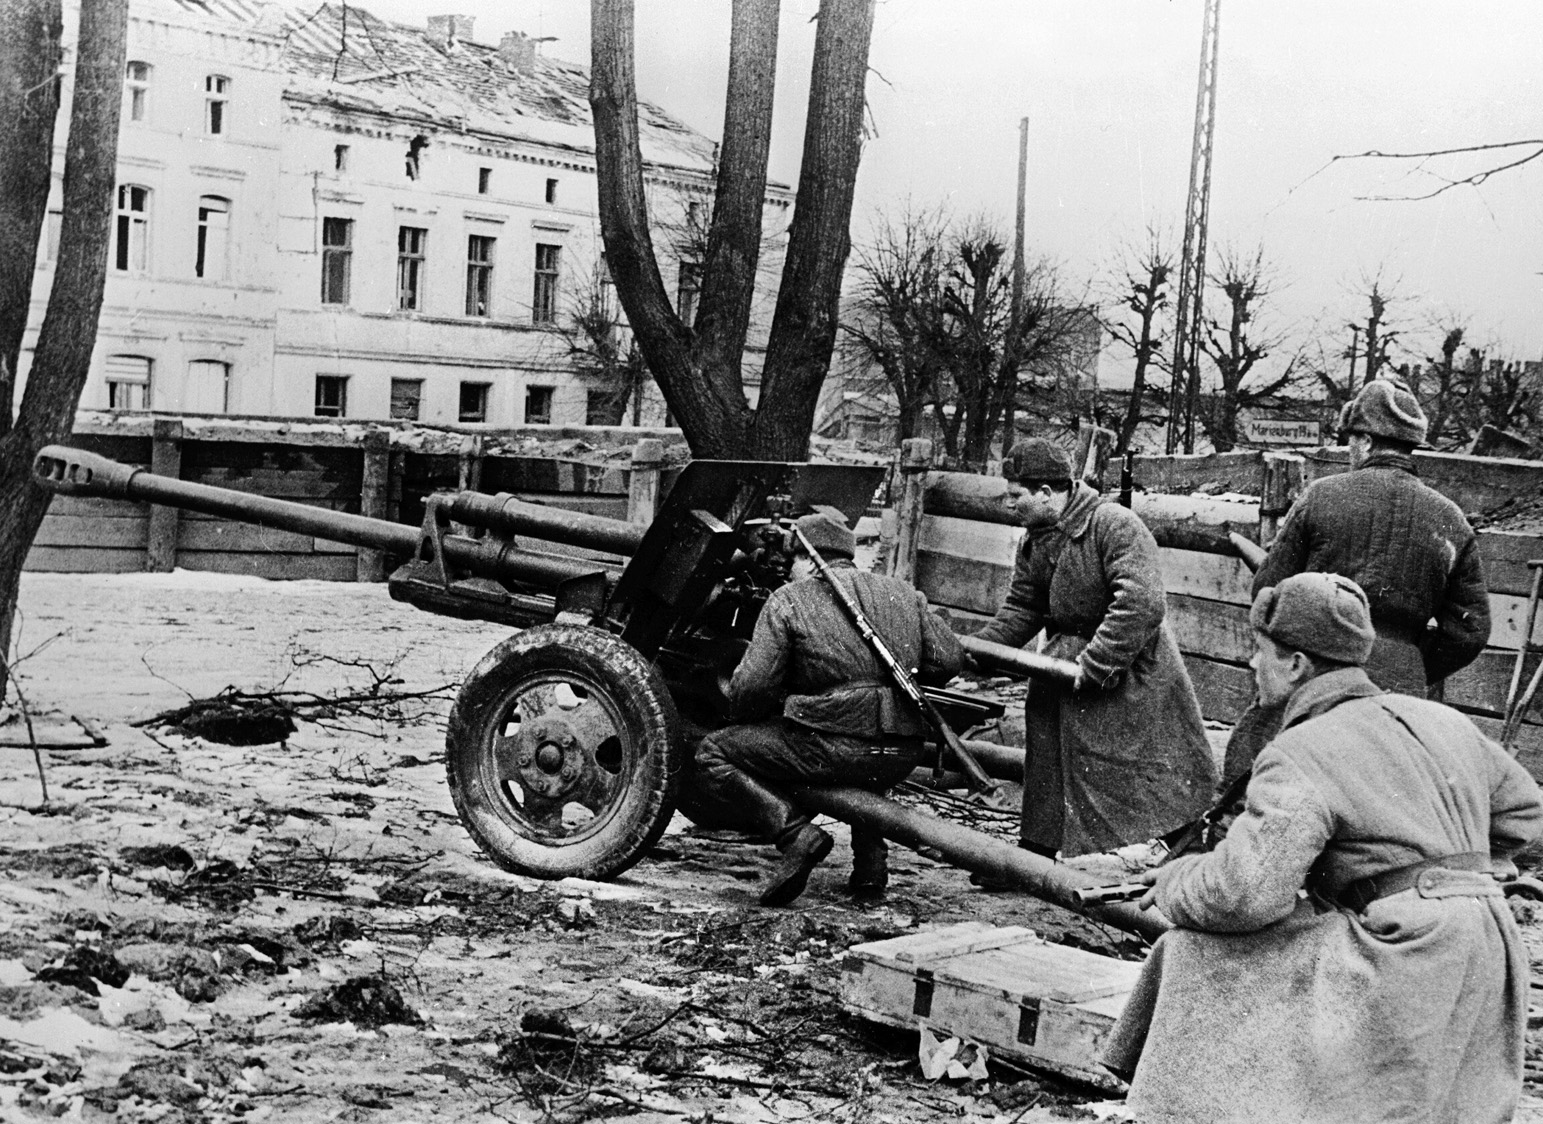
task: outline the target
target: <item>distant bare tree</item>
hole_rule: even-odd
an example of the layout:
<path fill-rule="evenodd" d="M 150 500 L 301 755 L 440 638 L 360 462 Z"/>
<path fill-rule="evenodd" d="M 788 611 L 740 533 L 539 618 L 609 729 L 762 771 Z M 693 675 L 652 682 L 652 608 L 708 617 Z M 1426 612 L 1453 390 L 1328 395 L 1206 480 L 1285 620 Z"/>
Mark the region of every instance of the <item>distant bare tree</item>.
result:
<path fill-rule="evenodd" d="M 1284 331 L 1264 327 L 1259 320 L 1277 283 L 1272 267 L 1266 262 L 1262 245 L 1248 255 L 1226 247 L 1218 255 L 1220 268 L 1207 279 L 1226 298 L 1221 307 L 1225 320 L 1208 316 L 1201 349 L 1215 367 L 1221 384 L 1218 391 L 1202 400 L 1200 415 L 1206 432 L 1217 451 L 1229 451 L 1237 445 L 1239 412 L 1255 407 L 1299 381 L 1303 373 L 1300 354 L 1290 356 L 1274 376 L 1258 377 L 1259 365 L 1282 347 L 1287 337 Z M 1217 302 L 1208 302 L 1209 308 L 1217 308 Z"/>
<path fill-rule="evenodd" d="M 1129 449 L 1143 417 L 1142 409 L 1149 380 L 1168 372 L 1164 354 L 1167 347 L 1163 314 L 1168 305 L 1170 277 L 1173 271 L 1173 256 L 1156 229 L 1148 228 L 1144 244 L 1127 246 L 1115 271 L 1117 276 L 1112 285 L 1112 297 L 1102 319 L 1103 326 L 1113 339 L 1131 353 L 1134 363 L 1130 398 L 1118 424 L 1116 452 L 1122 454 Z"/>
<path fill-rule="evenodd" d="M 896 221 L 884 220 L 869 243 L 858 248 L 853 267 L 854 288 L 848 315 L 842 325 L 847 353 L 855 365 L 877 367 L 898 405 L 898 429 L 900 439 L 916 436 L 927 405 L 939 402 L 940 384 L 946 373 L 943 350 L 938 346 L 946 333 L 943 295 L 949 221 L 942 209 L 920 210 L 908 207 Z"/>
<path fill-rule="evenodd" d="M 587 405 L 586 420 L 593 425 L 627 425 L 629 404 L 631 408 L 630 425 L 641 425 L 641 408 L 649 373 L 639 348 L 623 320 L 602 261 L 593 269 L 588 285 L 575 296 L 566 321 L 557 325 L 575 370 L 583 376 L 593 397 Z"/>

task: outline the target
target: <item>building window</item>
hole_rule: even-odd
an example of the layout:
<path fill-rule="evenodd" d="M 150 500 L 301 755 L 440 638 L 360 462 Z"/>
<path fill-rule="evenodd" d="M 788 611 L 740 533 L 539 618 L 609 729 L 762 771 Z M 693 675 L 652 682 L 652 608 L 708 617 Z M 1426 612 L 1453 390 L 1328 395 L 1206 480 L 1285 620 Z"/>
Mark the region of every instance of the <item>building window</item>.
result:
<path fill-rule="evenodd" d="M 467 316 L 486 317 L 491 316 L 491 297 L 494 262 L 495 238 L 481 235 L 469 235 L 468 240 L 465 311 Z"/>
<path fill-rule="evenodd" d="M 230 84 L 230 78 L 219 75 L 208 75 L 205 80 L 206 95 L 205 104 L 205 132 L 210 135 L 221 135 L 226 132 L 228 123 L 227 109 L 228 105 L 227 95 Z"/>
<path fill-rule="evenodd" d="M 469 382 L 460 383 L 458 418 L 459 422 L 485 422 L 487 418 L 487 410 L 490 384 Z"/>
<path fill-rule="evenodd" d="M 345 172 L 348 170 L 350 151 L 350 146 L 346 144 L 338 144 L 334 146 L 334 170 L 338 172 Z"/>
<path fill-rule="evenodd" d="M 421 173 L 421 162 L 423 150 L 428 146 L 429 142 L 425 136 L 417 135 L 411 141 L 406 155 L 405 168 L 405 174 L 409 180 L 418 180 Z"/>
<path fill-rule="evenodd" d="M 145 410 L 150 408 L 152 360 L 145 357 L 126 355 L 107 355 L 105 362 L 105 372 L 108 396 L 108 408 L 115 410 Z"/>
<path fill-rule="evenodd" d="M 226 362 L 207 360 L 194 360 L 189 363 L 187 383 L 183 397 L 182 409 L 190 412 L 219 414 L 229 412 L 229 387 L 230 365 Z"/>
<path fill-rule="evenodd" d="M 119 185 L 116 198 L 114 268 L 122 272 L 143 273 L 147 267 L 149 224 L 149 188 L 132 185 Z"/>
<path fill-rule="evenodd" d="M 391 382 L 390 403 L 390 418 L 395 419 L 419 420 L 423 381 L 419 380 L 393 378 Z"/>
<path fill-rule="evenodd" d="M 536 255 L 532 318 L 532 323 L 553 323 L 556 317 L 558 294 L 560 256 L 561 246 L 537 243 Z"/>
<path fill-rule="evenodd" d="M 214 196 L 202 196 L 199 201 L 195 273 L 197 277 L 218 280 L 225 279 L 228 250 L 229 200 Z"/>
<path fill-rule="evenodd" d="M 322 238 L 322 282 L 321 301 L 325 304 L 348 304 L 350 298 L 352 239 L 353 220 L 324 216 Z"/>
<path fill-rule="evenodd" d="M 545 202 L 548 204 L 557 204 L 557 198 L 558 180 L 555 178 L 548 178 L 545 182 Z"/>
<path fill-rule="evenodd" d="M 130 60 L 126 65 L 126 113 L 129 120 L 137 122 L 145 120 L 147 115 L 149 90 L 152 68 L 147 62 Z"/>
<path fill-rule="evenodd" d="M 403 310 L 419 310 L 421 306 L 425 262 L 427 229 L 403 226 L 399 228 L 398 245 L 398 309 Z"/>
<path fill-rule="evenodd" d="M 688 326 L 694 326 L 701 284 L 701 264 L 693 262 L 681 262 L 679 266 L 677 297 L 677 312 L 680 319 Z"/>
<path fill-rule="evenodd" d="M 317 375 L 315 381 L 315 394 L 314 415 L 321 417 L 345 417 L 347 412 L 347 385 L 348 381 L 347 376 Z"/>
<path fill-rule="evenodd" d="M 526 424 L 550 425 L 552 421 L 552 411 L 554 395 L 554 388 L 550 386 L 527 386 L 526 393 L 524 419 Z"/>
<path fill-rule="evenodd" d="M 478 194 L 489 194 L 491 179 L 491 168 L 482 167 L 478 171 Z"/>

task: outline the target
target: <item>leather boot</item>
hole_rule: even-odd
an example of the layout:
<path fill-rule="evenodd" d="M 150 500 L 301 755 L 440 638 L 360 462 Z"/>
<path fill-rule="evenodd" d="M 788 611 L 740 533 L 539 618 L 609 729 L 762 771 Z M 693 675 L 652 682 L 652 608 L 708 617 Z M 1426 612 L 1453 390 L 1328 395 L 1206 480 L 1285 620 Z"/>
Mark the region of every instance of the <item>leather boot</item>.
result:
<path fill-rule="evenodd" d="M 829 834 L 805 820 L 801 824 L 791 827 L 776 844 L 784 854 L 759 899 L 760 904 L 767 906 L 785 906 L 804 892 L 810 872 L 831 852 L 834 841 Z"/>
<path fill-rule="evenodd" d="M 853 854 L 853 867 L 848 883 L 849 890 L 853 896 L 861 898 L 876 898 L 882 896 L 888 885 L 887 854 L 887 844 L 881 835 L 854 826 L 850 835 Z"/>

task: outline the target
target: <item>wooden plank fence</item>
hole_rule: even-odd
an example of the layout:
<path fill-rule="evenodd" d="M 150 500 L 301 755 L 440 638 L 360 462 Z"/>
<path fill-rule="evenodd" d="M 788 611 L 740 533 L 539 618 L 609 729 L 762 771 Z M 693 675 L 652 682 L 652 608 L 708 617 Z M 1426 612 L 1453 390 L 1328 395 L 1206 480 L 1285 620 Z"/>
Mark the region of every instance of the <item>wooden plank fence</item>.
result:
<path fill-rule="evenodd" d="M 1154 532 L 1161 547 L 1168 613 L 1206 717 L 1231 723 L 1252 695 L 1252 631 L 1247 621 L 1252 574 L 1237 556 L 1217 553 L 1230 530 L 1267 543 L 1290 501 L 1273 510 L 1248 496 L 1269 495 L 1267 472 L 1282 472 L 1289 483 L 1282 494 L 1295 495 L 1304 482 L 1348 467 L 1332 450 L 1312 450 L 1307 455 L 1215 454 L 1203 457 L 1135 458 L 1135 482 L 1173 488 L 1219 484 L 1238 498 L 1136 493 L 1132 508 Z M 916 488 L 923 496 L 914 530 L 901 520 L 895 530 L 897 546 L 915 542 L 914 559 L 896 558 L 897 567 L 910 566 L 917 585 L 934 603 L 948 608 L 959 631 L 971 631 L 993 615 L 1006 596 L 1021 535 L 1005 502 L 1005 482 L 997 478 L 933 471 Z M 1525 621 L 1530 578 L 1525 561 L 1543 556 L 1543 536 L 1484 530 L 1478 538 L 1490 595 L 1492 629 L 1488 647 L 1478 660 L 1445 682 L 1445 701 L 1469 714 L 1488 733 L 1496 737 Z M 1470 511 L 1495 510 L 1514 498 L 1543 495 L 1543 463 L 1420 453 L 1421 476 Z M 1518 737 L 1519 753 L 1536 775 L 1543 776 L 1543 725 L 1536 708 Z M 1536 625 L 1530 643 L 1543 646 L 1543 626 Z M 915 462 L 924 456 L 914 447 L 901 455 Z"/>
<path fill-rule="evenodd" d="M 425 442 L 423 435 L 384 427 L 319 427 L 204 424 L 190 430 L 177 418 L 160 417 L 124 424 L 79 423 L 70 444 L 179 479 L 421 526 L 426 496 L 436 491 L 476 488 L 585 512 L 647 523 L 679 470 L 667 465 L 660 432 L 587 427 L 566 436 L 634 451 L 630 458 L 611 457 L 604 464 L 572 458 L 484 453 L 487 434 L 469 434 Z M 174 568 L 246 574 L 277 579 L 382 581 L 392 561 L 371 550 L 155 505 L 55 495 L 26 561 L 27 570 L 61 572 L 169 571 Z M 542 547 L 556 553 L 587 553 L 554 543 Z"/>

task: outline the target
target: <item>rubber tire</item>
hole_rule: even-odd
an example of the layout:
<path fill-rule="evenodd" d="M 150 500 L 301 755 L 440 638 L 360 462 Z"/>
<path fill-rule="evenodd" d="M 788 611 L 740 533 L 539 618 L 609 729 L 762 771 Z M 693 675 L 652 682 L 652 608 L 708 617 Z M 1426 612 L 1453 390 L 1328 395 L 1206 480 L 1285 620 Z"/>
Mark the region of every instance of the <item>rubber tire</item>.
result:
<path fill-rule="evenodd" d="M 673 814 L 684 769 L 674 702 L 657 671 L 637 650 L 606 631 L 586 626 L 548 624 L 524 630 L 490 651 L 476 666 L 459 691 L 448 721 L 446 771 L 451 795 L 462 822 L 482 850 L 506 870 L 543 879 L 576 878 L 607 880 L 635 864 L 659 839 Z M 502 795 L 489 793 L 478 771 L 479 746 L 500 716 L 511 692 L 525 679 L 553 670 L 572 672 L 599 686 L 619 709 L 635 743 L 638 753 L 622 783 L 621 796 L 607 804 L 600 829 L 570 844 L 554 845 L 499 814 L 498 806 L 508 807 Z"/>

